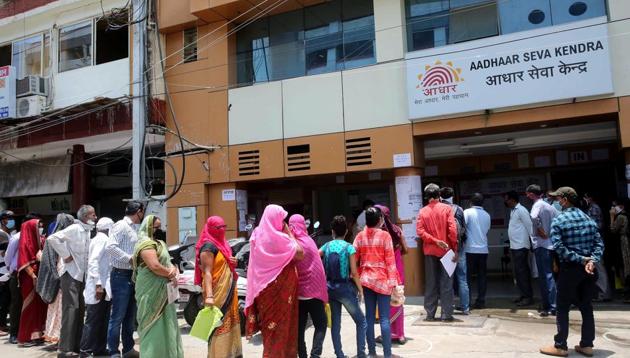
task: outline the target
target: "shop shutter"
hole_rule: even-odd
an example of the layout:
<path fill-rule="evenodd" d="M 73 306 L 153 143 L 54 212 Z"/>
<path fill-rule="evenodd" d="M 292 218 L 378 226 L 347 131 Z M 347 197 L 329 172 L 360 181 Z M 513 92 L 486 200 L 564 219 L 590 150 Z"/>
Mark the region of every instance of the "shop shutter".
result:
<path fill-rule="evenodd" d="M 367 165 L 372 165 L 371 137 L 363 137 L 361 138 L 346 139 L 345 143 L 346 149 L 346 165 L 349 167 Z"/>
<path fill-rule="evenodd" d="M 260 175 L 260 154 L 259 150 L 248 150 L 244 151 L 238 151 L 238 164 L 239 176 L 243 176 Z"/>
<path fill-rule="evenodd" d="M 287 160 L 287 170 L 290 172 L 302 171 L 311 169 L 310 144 L 304 144 L 300 145 L 287 146 L 286 150 Z"/>

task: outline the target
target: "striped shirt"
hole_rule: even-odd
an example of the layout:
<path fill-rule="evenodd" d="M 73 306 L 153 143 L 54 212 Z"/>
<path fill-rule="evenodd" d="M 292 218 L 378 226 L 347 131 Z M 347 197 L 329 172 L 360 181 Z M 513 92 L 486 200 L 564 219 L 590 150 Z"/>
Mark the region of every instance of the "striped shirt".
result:
<path fill-rule="evenodd" d="M 566 262 L 582 263 L 584 258 L 589 257 L 596 262 L 600 262 L 604 249 L 604 245 L 596 223 L 583 212 L 577 208 L 573 207 L 563 210 L 553 221 L 551 225 L 551 239 L 554 249 L 559 256 L 561 261 Z"/>
<path fill-rule="evenodd" d="M 358 234 L 354 241 L 354 245 L 358 262 L 358 273 L 360 277 L 361 285 L 383 295 L 391 295 L 392 290 L 399 282 L 399 276 L 396 265 L 391 236 L 388 232 L 378 229 L 370 229 L 366 228 Z M 372 234 L 368 236 L 368 231 Z"/>
<path fill-rule="evenodd" d="M 137 240 L 137 228 L 129 217 L 125 217 L 125 218 L 115 223 L 109 233 L 109 239 L 106 246 L 106 251 L 111 257 L 113 267 L 119 269 L 132 270 L 132 266 L 130 261 L 132 257 Z"/>

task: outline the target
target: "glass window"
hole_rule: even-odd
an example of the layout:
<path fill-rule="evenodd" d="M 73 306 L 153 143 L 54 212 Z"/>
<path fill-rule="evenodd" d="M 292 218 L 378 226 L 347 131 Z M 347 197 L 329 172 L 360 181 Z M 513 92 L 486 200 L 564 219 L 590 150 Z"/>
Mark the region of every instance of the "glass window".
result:
<path fill-rule="evenodd" d="M 96 57 L 95 55 L 96 65 L 122 59 L 127 58 L 129 49 L 128 38 L 128 26 L 110 26 L 110 20 L 104 18 L 96 21 Z"/>
<path fill-rule="evenodd" d="M 332 0 L 321 4 L 273 16 L 256 21 L 237 33 L 237 75 L 239 84 L 247 84 L 329 72 L 375 63 L 373 1 L 357 0 Z"/>
<path fill-rule="evenodd" d="M 11 44 L 8 44 L 0 46 L 0 67 L 5 66 L 11 65 L 11 56 L 12 58 L 11 49 L 12 49 Z"/>
<path fill-rule="evenodd" d="M 183 58 L 184 63 L 192 62 L 197 61 L 197 27 L 185 29 L 183 34 L 184 38 L 183 43 L 184 43 Z"/>
<path fill-rule="evenodd" d="M 59 72 L 63 72 L 69 70 L 81 68 L 92 64 L 92 20 L 61 28 L 59 31 Z"/>
<path fill-rule="evenodd" d="M 13 43 L 12 54 L 12 64 L 16 70 L 17 78 L 23 78 L 29 75 L 41 75 L 42 69 L 42 43 L 43 35 L 39 33 L 38 35 L 32 36 Z"/>
<path fill-rule="evenodd" d="M 551 0 L 551 16 L 554 24 L 559 24 L 582 20 L 606 15 L 606 7 L 605 0 L 581 0 L 577 1 L 573 0 Z"/>
<path fill-rule="evenodd" d="M 488 3 L 482 6 L 462 8 L 451 11 L 449 21 L 449 43 L 458 43 L 498 35 L 498 24 L 496 3 Z"/>
<path fill-rule="evenodd" d="M 44 33 L 44 42 L 42 62 L 42 76 L 47 77 L 51 75 L 52 64 L 50 50 L 51 52 L 51 38 L 50 33 Z"/>
<path fill-rule="evenodd" d="M 499 1 L 498 4 L 501 26 L 501 33 L 505 34 L 510 33 L 548 26 L 552 25 L 551 10 L 549 0 L 530 0 L 528 1 Z"/>

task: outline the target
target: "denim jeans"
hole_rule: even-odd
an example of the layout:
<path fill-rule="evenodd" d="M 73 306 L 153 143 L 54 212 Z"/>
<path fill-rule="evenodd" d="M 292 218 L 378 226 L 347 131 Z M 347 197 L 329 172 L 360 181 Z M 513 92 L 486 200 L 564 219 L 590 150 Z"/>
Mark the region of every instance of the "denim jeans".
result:
<path fill-rule="evenodd" d="M 458 292 L 460 300 L 462 311 L 467 312 L 470 310 L 470 294 L 467 275 L 467 270 L 466 255 L 463 251 L 459 255 L 456 269 L 456 273 L 458 288 Z"/>
<path fill-rule="evenodd" d="M 369 354 L 375 354 L 375 338 L 374 327 L 376 316 L 376 310 L 377 304 L 380 313 L 379 318 L 384 356 L 387 358 L 391 357 L 391 334 L 389 314 L 390 310 L 390 295 L 379 294 L 368 288 L 364 287 L 363 288 L 365 298 L 366 316 L 367 325 L 366 336 Z"/>
<path fill-rule="evenodd" d="M 367 327 L 366 319 L 359 305 L 357 293 L 357 289 L 352 282 L 346 282 L 344 283 L 328 283 L 329 305 L 330 303 L 332 325 L 331 330 L 331 335 L 336 358 L 342 358 L 345 356 L 342 347 L 340 332 L 341 328 L 341 306 L 343 305 L 354 321 L 356 328 L 357 358 L 365 358 L 366 331 Z"/>
<path fill-rule="evenodd" d="M 555 346 L 562 349 L 567 349 L 567 340 L 569 332 L 569 312 L 572 304 L 575 304 L 580 311 L 582 316 L 581 339 L 579 345 L 582 347 L 593 347 L 593 342 L 595 338 L 595 325 L 591 300 L 597 295 L 596 283 L 597 275 L 590 275 L 584 271 L 584 265 L 573 263 L 561 263 L 558 276 L 557 313 L 556 321 L 557 327 L 557 334 L 554 336 Z"/>
<path fill-rule="evenodd" d="M 136 306 L 134 285 L 132 281 L 132 270 L 120 270 L 114 268 L 111 272 L 110 281 L 112 293 L 112 302 L 111 300 L 112 309 L 108 327 L 108 332 L 107 339 L 108 349 L 111 355 L 119 354 L 119 343 L 122 337 L 123 353 L 131 351 L 134 347 L 133 333 L 135 329 L 135 322 Z"/>
<path fill-rule="evenodd" d="M 539 247 L 535 249 L 535 256 L 538 273 L 538 279 L 541 293 L 542 309 L 545 311 L 556 311 L 556 288 L 555 281 L 553 277 L 552 266 L 552 254 L 551 250 Z"/>

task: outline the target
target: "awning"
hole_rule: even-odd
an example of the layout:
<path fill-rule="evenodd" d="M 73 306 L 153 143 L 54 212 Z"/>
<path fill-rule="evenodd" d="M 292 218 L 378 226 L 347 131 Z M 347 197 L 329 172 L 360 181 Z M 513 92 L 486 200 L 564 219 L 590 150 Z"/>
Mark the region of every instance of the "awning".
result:
<path fill-rule="evenodd" d="M 25 161 L 0 164 L 0 198 L 6 198 L 60 193 L 64 193 L 69 190 L 70 170 L 71 157 L 68 155 L 63 157 L 49 158 L 38 161 L 29 162 Z"/>

